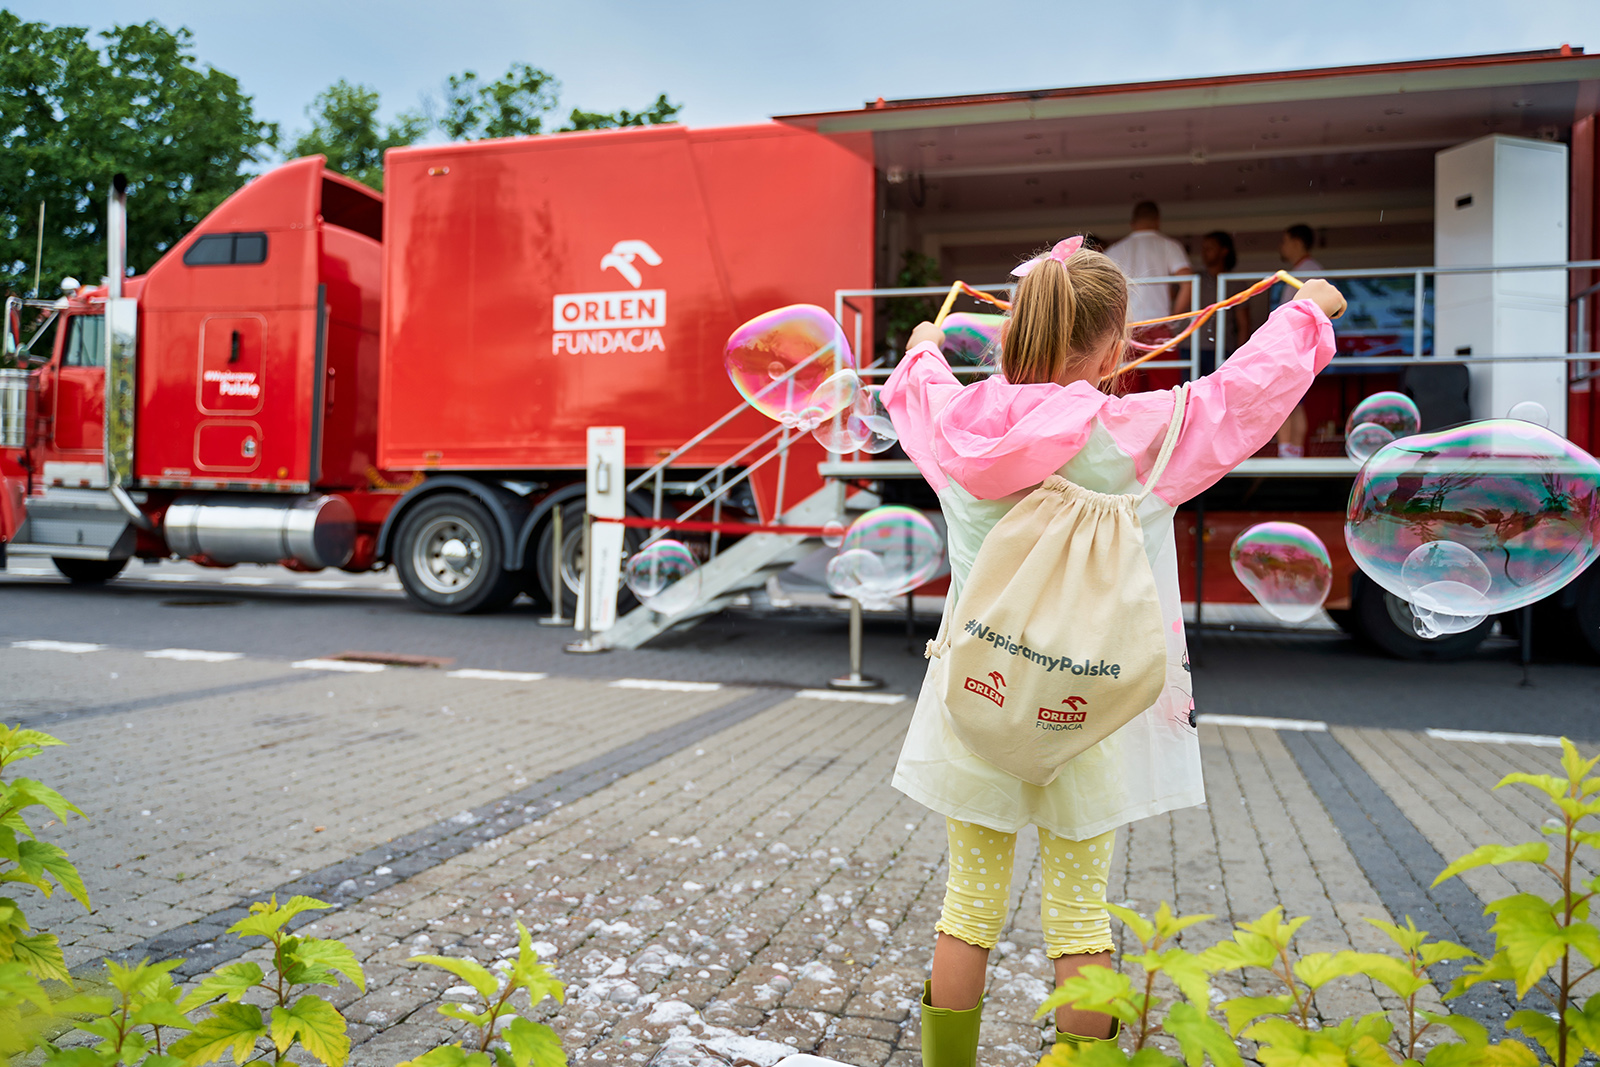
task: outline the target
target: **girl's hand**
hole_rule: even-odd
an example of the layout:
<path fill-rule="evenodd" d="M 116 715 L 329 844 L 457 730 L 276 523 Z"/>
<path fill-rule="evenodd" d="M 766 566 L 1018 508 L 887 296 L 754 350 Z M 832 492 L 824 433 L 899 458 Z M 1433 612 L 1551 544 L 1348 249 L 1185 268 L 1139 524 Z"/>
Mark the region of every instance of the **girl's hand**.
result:
<path fill-rule="evenodd" d="M 1330 283 L 1321 279 L 1312 279 L 1305 282 L 1297 294 L 1297 299 L 1311 299 L 1330 319 L 1339 317 L 1346 310 L 1347 302 L 1340 292 Z"/>
<path fill-rule="evenodd" d="M 907 343 L 907 352 L 923 343 L 930 342 L 942 349 L 945 338 L 943 331 L 930 322 L 924 321 L 914 328 Z"/>

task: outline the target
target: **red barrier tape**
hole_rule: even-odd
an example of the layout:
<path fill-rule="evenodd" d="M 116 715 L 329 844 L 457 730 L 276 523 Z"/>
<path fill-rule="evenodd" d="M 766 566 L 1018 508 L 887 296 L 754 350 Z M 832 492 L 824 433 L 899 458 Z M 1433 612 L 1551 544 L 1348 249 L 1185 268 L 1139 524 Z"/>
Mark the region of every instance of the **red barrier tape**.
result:
<path fill-rule="evenodd" d="M 734 523 L 691 520 L 656 519 L 645 517 L 630 516 L 619 518 L 609 518 L 594 516 L 593 522 L 619 524 L 627 527 L 651 529 L 665 529 L 690 532 L 718 532 L 728 534 L 764 533 L 821 537 L 827 532 L 823 527 Z"/>

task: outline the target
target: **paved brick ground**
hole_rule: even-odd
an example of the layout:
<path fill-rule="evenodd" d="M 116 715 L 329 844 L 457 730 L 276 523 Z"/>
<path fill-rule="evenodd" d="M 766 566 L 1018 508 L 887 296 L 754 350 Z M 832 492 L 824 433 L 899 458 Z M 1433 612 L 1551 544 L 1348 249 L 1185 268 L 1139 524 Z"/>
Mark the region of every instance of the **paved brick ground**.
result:
<path fill-rule="evenodd" d="M 355 1027 L 355 1064 L 388 1066 L 456 1033 L 434 1008 L 456 997 L 450 977 L 408 961 L 420 951 L 494 959 L 514 947 L 514 920 L 525 922 L 569 988 L 568 1004 L 526 1008 L 557 1026 L 575 1063 L 771 1064 L 786 1050 L 810 1051 L 860 1065 L 920 1063 L 916 999 L 926 974 L 944 876 L 944 823 L 887 786 L 911 706 L 794 697 L 494 840 L 317 920 L 312 931 L 345 939 L 365 962 L 370 985 L 364 996 L 348 985 L 337 996 Z M 6 648 L 0 668 L 14 684 L 4 713 L 30 715 L 72 744 L 30 767 L 94 813 L 94 821 L 45 831 L 73 851 L 97 901 L 92 915 L 55 901 L 34 912 L 67 940 L 74 964 L 120 949 L 398 835 L 434 823 L 639 736 L 740 698 L 748 689 L 672 692 L 618 688 L 603 680 L 487 681 L 416 670 L 360 675 L 297 671 L 283 662 L 177 663 L 112 649 L 80 655 Z M 1301 952 L 1386 946 L 1365 918 L 1395 919 L 1277 730 L 1203 725 L 1201 731 L 1209 804 L 1134 824 L 1120 839 L 1110 896 L 1144 912 L 1167 900 L 1183 912 L 1217 915 L 1184 936 L 1202 946 L 1274 906 L 1311 918 L 1299 935 Z M 1396 730 L 1335 728 L 1333 735 L 1443 857 L 1489 840 L 1522 840 L 1536 834 L 1546 814 L 1531 800 L 1486 788 L 1508 770 L 1549 770 L 1557 754 L 1545 747 L 1459 743 Z M 1036 845 L 1023 835 L 1012 925 L 994 959 L 980 1062 L 1004 1067 L 1037 1062 L 1043 1030 L 1032 1014 L 1049 989 L 1050 967 L 1041 949 Z M 1329 1016 L 1393 1006 L 1362 979 L 1328 989 L 1320 1003 Z M 1482 898 L 1545 885 L 1488 871 L 1467 881 Z"/>

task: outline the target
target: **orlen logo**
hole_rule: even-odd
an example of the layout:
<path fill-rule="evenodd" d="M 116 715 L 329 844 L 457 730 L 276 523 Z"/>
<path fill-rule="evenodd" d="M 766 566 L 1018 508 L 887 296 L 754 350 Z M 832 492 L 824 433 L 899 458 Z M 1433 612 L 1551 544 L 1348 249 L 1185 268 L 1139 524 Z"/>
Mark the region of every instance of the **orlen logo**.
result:
<path fill-rule="evenodd" d="M 632 290 L 558 294 L 553 299 L 552 354 L 564 354 L 665 351 L 661 330 L 666 324 L 666 297 L 664 289 L 639 289 L 644 279 L 636 263 L 641 260 L 646 266 L 659 266 L 664 260 L 645 240 L 622 240 L 600 258 L 600 270 L 614 269 L 632 286 Z"/>
<path fill-rule="evenodd" d="M 1086 720 L 1087 712 L 1076 710 L 1087 705 L 1088 701 L 1084 698 L 1074 696 L 1065 699 L 1062 703 L 1068 706 L 1069 710 L 1039 707 L 1037 718 L 1040 723 L 1070 729 L 1080 728 Z"/>
<path fill-rule="evenodd" d="M 1004 706 L 1004 696 L 1000 690 L 1006 683 L 1004 677 L 998 672 L 991 672 L 988 676 L 993 685 L 989 685 L 971 677 L 966 678 L 963 688 L 967 691 L 975 693 L 991 701 L 997 706 Z"/>

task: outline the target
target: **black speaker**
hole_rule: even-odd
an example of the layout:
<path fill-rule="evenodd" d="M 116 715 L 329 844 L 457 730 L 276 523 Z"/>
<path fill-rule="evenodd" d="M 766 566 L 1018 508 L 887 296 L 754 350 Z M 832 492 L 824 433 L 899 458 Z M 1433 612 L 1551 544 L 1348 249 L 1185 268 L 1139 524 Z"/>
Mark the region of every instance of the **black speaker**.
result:
<path fill-rule="evenodd" d="M 1404 367 L 1400 376 L 1400 389 L 1418 405 L 1421 419 L 1421 428 L 1424 432 L 1469 421 L 1471 417 L 1469 398 L 1470 379 L 1467 367 L 1460 364 L 1442 364 L 1436 365 L 1412 364 Z"/>

